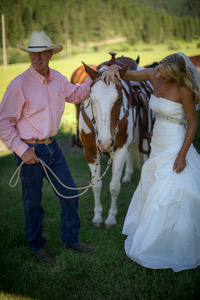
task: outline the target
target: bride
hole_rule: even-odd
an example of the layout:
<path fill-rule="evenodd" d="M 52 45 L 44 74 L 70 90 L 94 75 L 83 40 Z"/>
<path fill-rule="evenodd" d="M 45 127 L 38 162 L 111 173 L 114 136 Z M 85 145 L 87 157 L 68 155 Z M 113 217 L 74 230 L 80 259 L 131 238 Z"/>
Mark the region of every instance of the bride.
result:
<path fill-rule="evenodd" d="M 111 76 L 113 82 L 116 75 L 118 79 L 138 81 L 148 80 L 153 84 L 154 92 L 150 100 L 150 108 L 156 112 L 156 120 L 153 131 L 150 156 L 142 168 L 140 181 L 131 201 L 125 220 L 122 233 L 127 236 L 125 243 L 125 251 L 128 257 L 142 266 L 153 269 L 160 269 L 171 268 L 176 272 L 187 269 L 193 269 L 200 265 L 200 156 L 195 149 L 192 143 L 197 129 L 197 119 L 195 105 L 200 102 L 200 78 L 197 70 L 186 55 L 182 53 L 176 53 L 163 58 L 156 69 L 146 69 L 138 71 L 127 71 L 125 75 L 121 75 L 119 66 L 113 65 L 103 73 L 102 79 L 108 84 Z"/>

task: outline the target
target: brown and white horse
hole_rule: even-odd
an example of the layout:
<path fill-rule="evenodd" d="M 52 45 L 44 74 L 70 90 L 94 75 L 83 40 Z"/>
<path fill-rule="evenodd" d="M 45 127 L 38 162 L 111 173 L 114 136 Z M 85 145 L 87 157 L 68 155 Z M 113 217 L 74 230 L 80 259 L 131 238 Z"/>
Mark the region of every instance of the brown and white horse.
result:
<path fill-rule="evenodd" d="M 105 222 L 108 226 L 116 224 L 117 206 L 117 198 L 120 191 L 121 184 L 120 181 L 126 158 L 126 154 L 128 147 L 131 143 L 133 138 L 133 116 L 132 109 L 129 98 L 124 88 L 117 80 L 114 85 L 111 81 L 109 85 L 101 80 L 102 71 L 108 67 L 104 66 L 97 71 L 95 71 L 85 64 L 86 71 L 93 81 L 91 88 L 90 99 L 84 101 L 83 106 L 80 111 L 79 122 L 79 129 L 80 139 L 82 143 L 85 157 L 90 169 L 93 180 L 93 191 L 95 200 L 94 217 L 92 221 L 94 225 L 98 225 L 103 222 L 102 215 L 102 207 L 100 197 L 102 186 L 102 182 L 100 178 L 100 159 L 98 152 L 106 153 L 113 156 L 112 169 L 112 176 L 110 184 L 111 204 L 108 216 Z M 125 70 L 125 68 L 120 70 L 122 75 Z"/>
<path fill-rule="evenodd" d="M 123 81 L 119 82 L 117 79 L 114 85 L 111 81 L 108 86 L 101 79 L 101 73 L 108 67 L 103 65 L 96 71 L 85 65 L 86 71 L 92 80 L 90 98 L 84 101 L 80 110 L 79 123 L 79 131 L 80 139 L 82 143 L 85 157 L 90 169 L 93 182 L 93 190 L 95 202 L 94 215 L 92 222 L 97 226 L 103 223 L 102 214 L 102 207 L 100 197 L 102 186 L 100 160 L 98 153 L 107 153 L 113 157 L 112 166 L 112 176 L 109 188 L 111 196 L 111 203 L 107 219 L 105 221 L 105 225 L 110 226 L 116 224 L 117 206 L 117 200 L 121 186 L 121 178 L 124 166 L 126 160 L 132 158 L 132 144 L 138 141 L 139 134 L 138 123 L 134 125 L 134 119 L 136 115 L 136 107 L 133 107 L 132 100 L 130 96 L 128 84 Z M 131 163 L 126 164 L 124 181 L 129 181 L 133 169 Z M 127 69 L 128 65 L 120 69 L 121 79 Z"/>

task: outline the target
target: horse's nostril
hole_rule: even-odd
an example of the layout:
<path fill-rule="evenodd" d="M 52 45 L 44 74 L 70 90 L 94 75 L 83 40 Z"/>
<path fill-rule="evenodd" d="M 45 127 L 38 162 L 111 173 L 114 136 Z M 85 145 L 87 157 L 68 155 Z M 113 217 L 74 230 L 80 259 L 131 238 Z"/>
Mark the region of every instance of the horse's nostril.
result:
<path fill-rule="evenodd" d="M 114 140 L 112 138 L 111 147 L 115 146 L 114 145 Z"/>
<path fill-rule="evenodd" d="M 102 142 L 99 138 L 97 141 L 100 146 L 102 143 Z"/>

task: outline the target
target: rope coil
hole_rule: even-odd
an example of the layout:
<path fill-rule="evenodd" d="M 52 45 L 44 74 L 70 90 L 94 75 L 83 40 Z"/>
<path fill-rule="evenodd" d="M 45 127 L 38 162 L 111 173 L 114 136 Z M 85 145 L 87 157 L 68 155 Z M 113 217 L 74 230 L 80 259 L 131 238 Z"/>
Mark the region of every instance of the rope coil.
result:
<path fill-rule="evenodd" d="M 67 199 L 70 198 L 75 198 L 83 195 L 84 194 L 94 185 L 93 178 L 92 179 L 89 185 L 88 185 L 84 187 L 77 188 L 69 187 L 61 182 L 59 178 L 56 175 L 51 169 L 43 160 L 39 159 L 39 161 L 41 164 L 43 168 L 47 178 L 49 181 L 52 187 L 57 194 L 63 198 Z M 81 190 L 85 189 L 85 191 L 84 191 L 78 195 L 72 196 L 65 196 L 59 193 L 51 180 L 48 174 L 47 169 L 49 170 L 56 179 L 64 188 L 72 190 Z M 14 188 L 17 184 L 19 180 L 20 175 L 22 166 L 25 163 L 22 161 L 13 174 L 9 182 L 9 186 L 12 188 Z M 105 170 L 101 176 L 97 181 L 98 183 L 104 177 L 108 170 L 112 162 L 113 157 L 113 153 L 112 152 L 109 160 L 108 160 L 106 169 Z M 13 180 L 16 175 L 17 175 L 17 177 L 15 182 L 13 185 L 12 182 Z M 97 157 L 98 159 L 99 157 L 99 151 Z M 98 164 L 99 163 L 96 163 L 96 168 Z"/>

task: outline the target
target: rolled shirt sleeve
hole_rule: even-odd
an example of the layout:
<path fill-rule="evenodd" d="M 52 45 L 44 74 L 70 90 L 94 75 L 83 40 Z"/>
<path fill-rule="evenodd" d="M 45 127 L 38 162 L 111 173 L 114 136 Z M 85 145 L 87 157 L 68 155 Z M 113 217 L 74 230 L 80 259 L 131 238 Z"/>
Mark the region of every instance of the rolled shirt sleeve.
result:
<path fill-rule="evenodd" d="M 75 85 L 69 82 L 65 86 L 65 96 L 66 102 L 77 104 L 89 98 L 90 92 L 90 85 L 92 81 L 88 76 L 83 84 L 79 85 Z"/>

